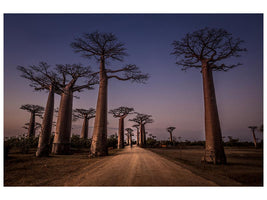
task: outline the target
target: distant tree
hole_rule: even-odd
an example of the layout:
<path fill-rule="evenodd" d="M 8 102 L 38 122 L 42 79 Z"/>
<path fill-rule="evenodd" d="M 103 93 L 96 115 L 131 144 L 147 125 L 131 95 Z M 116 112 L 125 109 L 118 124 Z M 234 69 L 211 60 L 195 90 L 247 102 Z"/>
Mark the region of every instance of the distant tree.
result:
<path fill-rule="evenodd" d="M 113 109 L 108 112 L 114 116 L 112 117 L 119 118 L 119 122 L 118 135 L 118 143 L 117 148 L 119 149 L 124 148 L 124 118 L 133 111 L 135 110 L 133 108 L 125 107 L 118 107 L 120 108 Z"/>
<path fill-rule="evenodd" d="M 84 57 L 89 58 L 94 58 L 100 63 L 99 80 L 100 85 L 99 86 L 98 98 L 97 102 L 96 113 L 94 128 L 91 148 L 90 153 L 90 157 L 100 156 L 104 156 L 108 154 L 107 147 L 107 110 L 108 112 L 107 103 L 107 98 L 108 80 L 114 78 L 118 80 L 125 81 L 130 80 L 133 82 L 143 82 L 148 79 L 148 74 L 142 74 L 138 67 L 135 65 L 126 65 L 126 66 L 116 70 L 107 69 L 106 64 L 108 60 L 123 61 L 123 57 L 127 55 L 126 50 L 123 43 L 119 42 L 115 35 L 111 33 L 104 33 L 94 32 L 92 33 L 86 33 L 81 37 L 76 39 L 71 45 L 74 48 L 75 52 L 81 53 Z"/>
<path fill-rule="evenodd" d="M 136 132 L 137 139 L 136 143 L 139 147 L 140 144 L 140 140 L 141 141 L 139 138 L 140 136 L 140 132 L 139 131 L 140 125 L 136 124 L 131 127 L 133 127 L 137 129 L 137 134 Z"/>
<path fill-rule="evenodd" d="M 174 41 L 172 44 L 174 48 L 171 54 L 176 56 L 177 60 L 176 64 L 182 67 L 182 70 L 186 70 L 189 68 L 196 68 L 201 70 L 203 82 L 205 113 L 205 128 L 206 140 L 204 161 L 208 162 L 212 162 L 215 164 L 222 164 L 226 163 L 226 158 L 224 150 L 217 106 L 212 72 L 215 71 L 226 71 L 237 66 L 241 65 L 240 63 L 228 65 L 228 62 L 223 62 L 225 59 L 233 57 L 239 57 L 241 52 L 246 51 L 246 49 L 240 47 L 243 42 L 242 40 L 233 38 L 232 35 L 223 29 L 211 28 L 205 28 L 194 32 L 186 34 L 186 36 L 179 41 Z"/>
<path fill-rule="evenodd" d="M 41 124 L 37 122 L 35 122 L 34 128 L 35 130 L 35 134 L 37 130 L 41 129 Z M 25 123 L 23 127 L 21 127 L 27 130 L 29 129 L 29 123 Z"/>
<path fill-rule="evenodd" d="M 257 147 L 257 142 L 255 134 L 255 130 L 257 129 L 257 126 L 250 126 L 247 128 L 251 129 L 253 137 L 254 145 L 256 149 Z"/>
<path fill-rule="evenodd" d="M 146 146 L 146 139 L 145 124 L 149 123 L 153 123 L 154 122 L 152 118 L 151 120 L 152 115 L 151 115 L 136 113 L 137 115 L 133 119 L 129 119 L 129 121 L 132 121 L 136 123 L 140 126 L 141 142 L 140 146 L 142 147 Z"/>
<path fill-rule="evenodd" d="M 167 130 L 169 132 L 170 136 L 170 141 L 172 144 L 173 140 L 172 133 L 176 128 L 177 127 L 168 127 Z"/>
<path fill-rule="evenodd" d="M 232 146 L 236 145 L 239 141 L 239 139 L 237 138 L 233 138 L 232 136 L 228 136 L 228 144 L 229 142 L 230 146 Z"/>
<path fill-rule="evenodd" d="M 128 144 L 132 146 L 132 140 L 133 132 L 132 134 L 133 130 L 134 129 L 129 128 L 124 129 L 127 131 L 127 136 Z"/>
<path fill-rule="evenodd" d="M 96 112 L 94 108 L 89 108 L 88 110 L 84 109 L 75 109 L 73 115 L 75 122 L 78 119 L 83 119 L 83 124 L 81 132 L 80 138 L 85 139 L 89 138 L 88 137 L 88 130 L 89 120 L 95 117 L 95 112 Z"/>
<path fill-rule="evenodd" d="M 42 117 L 42 116 L 44 109 L 42 106 L 29 104 L 25 104 L 21 106 L 20 109 L 25 110 L 31 113 L 30 122 L 29 120 L 28 127 L 28 137 L 35 137 L 35 125 L 36 125 L 35 121 L 35 117 L 38 116 L 38 117 Z"/>

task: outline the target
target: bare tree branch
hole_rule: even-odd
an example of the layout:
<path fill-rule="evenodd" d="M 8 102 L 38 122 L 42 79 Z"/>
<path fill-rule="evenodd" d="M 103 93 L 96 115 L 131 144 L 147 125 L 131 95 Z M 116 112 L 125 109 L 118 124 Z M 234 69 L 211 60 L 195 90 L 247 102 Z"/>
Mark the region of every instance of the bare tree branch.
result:
<path fill-rule="evenodd" d="M 176 64 L 182 67 L 182 70 L 185 70 L 189 68 L 201 68 L 201 64 L 203 61 L 207 62 L 210 67 L 215 71 L 226 71 L 234 67 L 241 65 L 240 63 L 229 66 L 218 62 L 231 57 L 239 57 L 241 52 L 246 51 L 246 48 L 242 48 L 241 45 L 244 41 L 238 38 L 234 39 L 230 33 L 223 29 L 209 28 L 204 28 L 187 35 L 179 41 L 174 41 L 172 44 L 174 48 L 171 54 L 176 56 L 177 60 Z"/>

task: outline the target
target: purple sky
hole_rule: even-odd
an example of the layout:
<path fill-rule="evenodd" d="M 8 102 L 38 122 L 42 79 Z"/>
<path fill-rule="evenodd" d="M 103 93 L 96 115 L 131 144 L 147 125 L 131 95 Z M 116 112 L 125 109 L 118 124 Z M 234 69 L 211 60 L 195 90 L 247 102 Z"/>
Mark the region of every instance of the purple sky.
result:
<path fill-rule="evenodd" d="M 4 16 L 4 130 L 5 136 L 21 135 L 25 130 L 21 128 L 29 119 L 29 114 L 18 107 L 23 104 L 37 104 L 45 106 L 48 93 L 42 92 L 34 92 L 26 79 L 20 77 L 20 73 L 15 69 L 19 65 L 26 66 L 36 64 L 40 61 L 44 61 L 52 65 L 57 64 L 66 64 L 81 63 L 85 65 L 91 65 L 94 70 L 98 70 L 98 65 L 91 60 L 87 60 L 74 52 L 70 45 L 74 38 L 79 36 L 83 33 L 97 30 L 101 32 L 113 32 L 120 41 L 124 42 L 129 54 L 122 63 L 116 62 L 110 63 L 110 67 L 120 67 L 126 64 L 136 64 L 144 73 L 149 73 L 151 77 L 146 84 L 141 84 L 111 80 L 108 89 L 108 108 L 112 109 L 121 106 L 134 107 L 136 112 L 151 114 L 155 122 L 147 126 L 147 131 L 157 136 L 158 139 L 167 139 L 169 136 L 166 130 L 167 126 L 175 126 L 174 136 L 192 140 L 204 140 L 204 113 L 202 83 L 201 73 L 197 70 L 192 69 L 185 72 L 175 65 L 175 57 L 170 55 L 172 48 L 171 43 L 175 40 L 180 40 L 185 34 L 207 26 L 208 27 L 223 28 L 244 40 L 244 46 L 249 50 L 239 58 L 226 61 L 235 63 L 240 62 L 244 64 L 227 72 L 214 72 L 214 79 L 221 126 L 223 136 L 232 136 L 245 140 L 252 141 L 251 131 L 246 127 L 254 125 L 259 126 L 263 123 L 263 16 L 254 14 L 226 14 L 206 15 L 202 14 L 194 15 L 189 14 L 129 15 L 106 15 L 102 14 L 96 15 L 89 14 L 85 15 L 78 14 L 72 15 L 18 15 L 10 14 Z M 81 99 L 74 99 L 74 108 L 96 107 L 98 85 L 96 89 L 77 94 Z M 115 133 L 118 125 L 118 120 L 109 115 L 108 120 L 109 134 Z M 79 134 L 82 121 L 73 122 L 73 133 Z M 125 128 L 133 125 L 127 120 L 133 116 L 128 116 L 125 121 Z M 59 107 L 59 98 L 57 94 L 55 107 Z M 90 137 L 92 132 L 93 119 L 90 123 Z M 261 133 L 257 132 L 257 137 L 261 138 Z"/>

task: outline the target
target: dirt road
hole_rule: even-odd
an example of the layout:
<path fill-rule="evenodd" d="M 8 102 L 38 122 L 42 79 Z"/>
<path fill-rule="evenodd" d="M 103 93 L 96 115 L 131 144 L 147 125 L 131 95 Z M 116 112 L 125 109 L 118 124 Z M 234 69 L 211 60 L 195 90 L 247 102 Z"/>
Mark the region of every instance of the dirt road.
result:
<path fill-rule="evenodd" d="M 131 148 L 127 147 L 117 154 L 117 155 L 104 158 L 92 164 L 87 166 L 76 173 L 66 177 L 64 182 L 66 186 L 213 186 L 217 184 L 194 174 L 188 170 L 154 153 L 144 149 L 135 146 Z"/>

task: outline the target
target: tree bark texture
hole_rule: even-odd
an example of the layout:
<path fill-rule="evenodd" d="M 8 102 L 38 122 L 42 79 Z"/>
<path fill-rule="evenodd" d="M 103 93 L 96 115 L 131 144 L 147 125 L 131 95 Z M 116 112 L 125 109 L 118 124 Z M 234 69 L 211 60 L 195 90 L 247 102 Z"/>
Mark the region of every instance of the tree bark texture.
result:
<path fill-rule="evenodd" d="M 205 162 L 217 164 L 222 164 L 226 163 L 226 158 L 222 141 L 222 138 L 220 124 L 217 107 L 215 92 L 212 73 L 212 69 L 210 68 L 205 64 L 203 64 L 202 67 L 203 84 L 204 96 L 205 118 L 205 134 L 206 140 L 204 160 Z"/>
<path fill-rule="evenodd" d="M 28 133 L 28 137 L 35 137 L 35 112 L 31 112 L 31 115 L 29 124 Z"/>
<path fill-rule="evenodd" d="M 85 117 L 83 122 L 82 131 L 81 129 L 81 134 L 80 138 L 85 139 L 89 138 L 88 137 L 88 129 L 89 119 L 86 117 Z"/>
<path fill-rule="evenodd" d="M 146 139 L 145 130 L 145 126 L 146 125 L 142 124 L 140 126 L 140 131 L 141 141 L 140 145 L 141 147 L 145 147 L 146 145 Z"/>
<path fill-rule="evenodd" d="M 95 120 L 93 134 L 92 142 L 89 157 L 104 156 L 108 155 L 107 142 L 107 91 L 108 79 L 105 71 L 104 60 L 105 59 L 102 59 L 100 65 L 100 79 L 98 97 L 97 103 Z"/>
<path fill-rule="evenodd" d="M 49 154 L 49 145 L 52 127 L 53 120 L 54 104 L 54 90 L 51 86 L 48 97 L 46 107 L 42 124 L 42 129 L 41 133 L 39 137 L 39 141 L 37 150 L 36 155 L 38 157 L 44 156 L 48 156 Z"/>
<path fill-rule="evenodd" d="M 64 155 L 65 154 L 70 154 L 70 138 L 71 134 L 72 116 L 72 112 L 73 94 L 71 90 L 72 89 L 66 89 L 61 95 L 61 99 L 60 104 L 57 121 L 56 130 L 52 148 L 52 153 L 55 154 L 60 154 Z"/>
<path fill-rule="evenodd" d="M 173 142 L 172 133 L 170 131 L 170 142 L 172 143 Z"/>
<path fill-rule="evenodd" d="M 256 142 L 255 132 L 253 128 L 252 132 L 253 136 L 253 140 L 255 148 L 257 148 L 257 140 Z"/>
<path fill-rule="evenodd" d="M 137 129 L 137 141 L 136 143 L 139 147 L 139 129 Z"/>
<path fill-rule="evenodd" d="M 143 142 L 143 146 L 146 146 L 146 139 L 145 126 L 146 125 L 142 124 L 143 128 L 142 127 L 143 135 L 143 139 L 144 137 Z"/>
<path fill-rule="evenodd" d="M 119 122 L 118 135 L 118 149 L 124 148 L 124 118 L 120 117 L 122 118 L 119 118 Z"/>
<path fill-rule="evenodd" d="M 129 145 L 132 146 L 132 135 L 131 134 L 127 134 L 129 135 Z"/>

